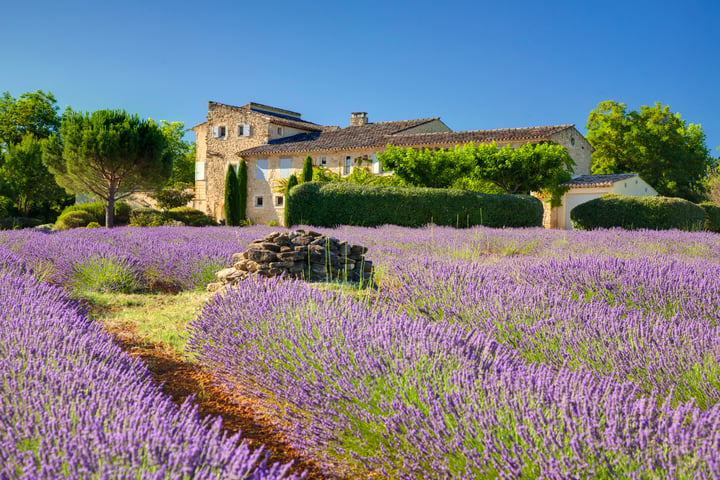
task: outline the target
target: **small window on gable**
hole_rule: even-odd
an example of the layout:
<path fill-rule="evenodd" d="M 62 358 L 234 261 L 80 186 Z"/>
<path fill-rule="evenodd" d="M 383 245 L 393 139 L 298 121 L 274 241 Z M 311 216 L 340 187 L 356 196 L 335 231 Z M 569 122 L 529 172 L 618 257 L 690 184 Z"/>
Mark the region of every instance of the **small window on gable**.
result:
<path fill-rule="evenodd" d="M 284 196 L 278 195 L 280 196 L 276 196 L 275 199 L 276 200 L 275 205 L 278 207 L 282 207 L 284 204 Z"/>
<path fill-rule="evenodd" d="M 213 126 L 212 129 L 212 134 L 213 138 L 224 139 L 226 136 L 226 127 L 224 126 Z"/>
<path fill-rule="evenodd" d="M 263 196 L 256 196 L 255 199 L 255 207 L 263 207 Z"/>
<path fill-rule="evenodd" d="M 281 127 L 277 127 L 277 134 L 281 136 L 283 135 L 283 128 Z"/>
<path fill-rule="evenodd" d="M 238 127 L 238 137 L 249 136 L 250 136 L 250 125 L 248 124 L 239 124 Z"/>

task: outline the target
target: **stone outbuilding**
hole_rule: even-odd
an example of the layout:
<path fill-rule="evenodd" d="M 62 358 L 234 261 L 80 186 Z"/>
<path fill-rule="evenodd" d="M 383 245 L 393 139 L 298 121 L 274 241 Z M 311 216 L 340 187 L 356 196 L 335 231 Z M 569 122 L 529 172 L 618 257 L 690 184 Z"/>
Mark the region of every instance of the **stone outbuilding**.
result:
<path fill-rule="evenodd" d="M 303 120 L 299 113 L 256 103 L 249 103 L 240 107 L 209 101 L 207 120 L 192 128 L 197 138 L 196 177 L 196 195 L 193 206 L 219 220 L 223 218 L 224 181 L 228 168 L 237 166 L 241 158 L 246 160 L 248 168 L 248 200 L 246 216 L 255 223 L 282 223 L 284 208 L 284 195 L 275 191 L 278 185 L 293 174 L 300 174 L 305 157 L 312 156 L 314 165 L 326 168 L 339 175 L 349 175 L 355 167 L 368 166 L 374 174 L 384 174 L 377 155 L 389 145 L 414 148 L 449 149 L 471 142 L 478 144 L 495 142 L 500 146 L 510 145 L 516 147 L 529 143 L 552 142 L 564 146 L 575 162 L 574 175 L 590 175 L 592 146 L 572 124 L 548 126 L 454 132 L 437 117 L 431 118 L 371 123 L 366 112 L 352 112 L 349 127 L 325 126 Z"/>

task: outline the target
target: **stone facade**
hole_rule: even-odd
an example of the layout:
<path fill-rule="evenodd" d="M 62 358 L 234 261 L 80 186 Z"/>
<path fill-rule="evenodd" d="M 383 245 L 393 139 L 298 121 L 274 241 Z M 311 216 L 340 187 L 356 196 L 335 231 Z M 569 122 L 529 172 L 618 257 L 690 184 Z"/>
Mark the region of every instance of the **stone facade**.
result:
<path fill-rule="evenodd" d="M 572 125 L 454 132 L 438 118 L 370 123 L 365 112 L 352 112 L 350 126 L 345 128 L 323 126 L 302 120 L 298 113 L 253 103 L 238 107 L 209 102 L 207 121 L 193 128 L 197 135 L 196 192 L 194 207 L 220 220 L 224 218 L 223 203 L 224 182 L 228 166 L 238 164 L 242 157 L 246 160 L 248 168 L 248 198 L 246 216 L 255 223 L 274 223 L 280 225 L 284 216 L 284 194 L 276 191 L 291 174 L 301 174 L 304 159 L 310 154 L 315 165 L 324 167 L 340 175 L 346 175 L 359 166 L 368 166 L 374 174 L 384 174 L 376 156 L 389 144 L 402 147 L 425 148 L 452 148 L 472 141 L 476 144 L 494 142 L 501 146 L 509 145 L 516 147 L 529 143 L 553 142 L 565 147 L 576 164 L 572 175 L 589 175 L 592 147 L 580 132 Z M 557 223 L 548 212 L 547 224 Z M 217 135 L 223 127 L 226 136 Z"/>
<path fill-rule="evenodd" d="M 196 196 L 192 206 L 220 220 L 224 218 L 224 186 L 226 173 L 230 165 L 237 167 L 240 160 L 237 152 L 268 143 L 270 141 L 307 132 L 318 131 L 324 127 L 301 121 L 300 114 L 263 105 L 251 103 L 241 107 L 237 107 L 209 101 L 207 121 L 192 128 L 196 135 L 197 152 L 196 157 Z M 255 193 L 251 187 L 248 197 L 249 201 Z M 252 177 L 252 170 L 248 167 L 248 178 Z M 264 195 L 265 189 L 259 188 Z"/>

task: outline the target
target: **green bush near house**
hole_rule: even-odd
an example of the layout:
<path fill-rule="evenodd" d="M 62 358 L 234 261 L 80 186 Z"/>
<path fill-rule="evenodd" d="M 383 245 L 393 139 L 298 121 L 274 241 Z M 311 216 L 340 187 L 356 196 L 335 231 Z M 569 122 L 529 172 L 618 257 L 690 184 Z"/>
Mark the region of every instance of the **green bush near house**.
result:
<path fill-rule="evenodd" d="M 34 228 L 39 226 L 43 224 L 43 221 L 41 219 L 25 217 L 9 216 L 3 217 L 0 221 L 0 230 L 22 229 L 29 228 Z"/>
<path fill-rule="evenodd" d="M 492 227 L 533 227 L 542 225 L 543 207 L 540 200 L 526 195 L 485 194 L 455 189 L 443 189 L 311 182 L 299 185 L 289 192 L 286 207 L 288 214 L 285 225 L 308 225 L 330 227 L 341 225 L 375 226 L 387 224 L 416 227 L 428 224 L 462 227 L 481 225 Z"/>
<path fill-rule="evenodd" d="M 80 211 L 84 211 L 92 215 L 93 219 L 92 221 L 99 223 L 101 226 L 105 226 L 105 204 L 102 202 L 89 203 L 77 204 L 66 207 L 62 212 L 56 223 L 60 221 L 60 217 L 71 212 Z M 129 204 L 121 201 L 115 203 L 114 208 L 114 219 L 116 225 L 126 225 L 129 221 L 132 209 Z M 77 227 L 69 227 L 73 228 Z"/>
<path fill-rule="evenodd" d="M 717 205 L 711 202 L 703 202 L 698 205 L 705 210 L 706 217 L 705 230 L 717 233 L 720 233 L 720 206 Z"/>
<path fill-rule="evenodd" d="M 570 217 L 574 228 L 581 230 L 590 230 L 598 228 L 608 228 L 619 227 L 627 229 L 647 229 L 658 230 L 675 229 L 689 231 L 699 231 L 704 230 L 706 221 L 705 209 L 685 199 L 670 197 L 638 197 L 609 194 L 579 205 L 571 210 Z"/>
<path fill-rule="evenodd" d="M 168 210 L 168 216 L 172 219 L 183 223 L 188 226 L 218 226 L 217 222 L 212 217 L 205 215 L 202 211 L 189 207 L 177 207 Z"/>
<path fill-rule="evenodd" d="M 63 230 L 75 228 L 83 228 L 91 223 L 96 222 L 96 217 L 91 213 L 85 210 L 76 209 L 61 214 L 58 218 L 55 224 L 55 230 Z"/>

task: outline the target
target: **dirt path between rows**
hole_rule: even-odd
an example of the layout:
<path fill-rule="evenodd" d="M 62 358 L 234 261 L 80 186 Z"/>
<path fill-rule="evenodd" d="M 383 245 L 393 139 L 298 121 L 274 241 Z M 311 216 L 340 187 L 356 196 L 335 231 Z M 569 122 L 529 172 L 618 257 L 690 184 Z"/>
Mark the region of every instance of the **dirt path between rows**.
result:
<path fill-rule="evenodd" d="M 117 339 L 122 349 L 132 356 L 138 357 L 144 361 L 153 377 L 161 385 L 164 392 L 170 396 L 175 403 L 182 404 L 188 396 L 195 395 L 194 403 L 198 406 L 198 412 L 201 417 L 212 416 L 222 416 L 224 430 L 231 434 L 241 432 L 242 438 L 248 441 L 251 449 L 264 445 L 270 453 L 269 464 L 293 462 L 292 472 L 298 474 L 305 471 L 307 479 L 338 479 L 343 477 L 324 475 L 311 459 L 303 458 L 295 452 L 269 424 L 264 424 L 254 418 L 251 398 L 246 405 L 239 405 L 218 387 L 214 386 L 211 376 L 197 367 L 185 361 L 175 353 L 167 349 L 161 344 L 154 344 L 143 341 L 131 328 L 109 330 L 111 334 Z"/>

